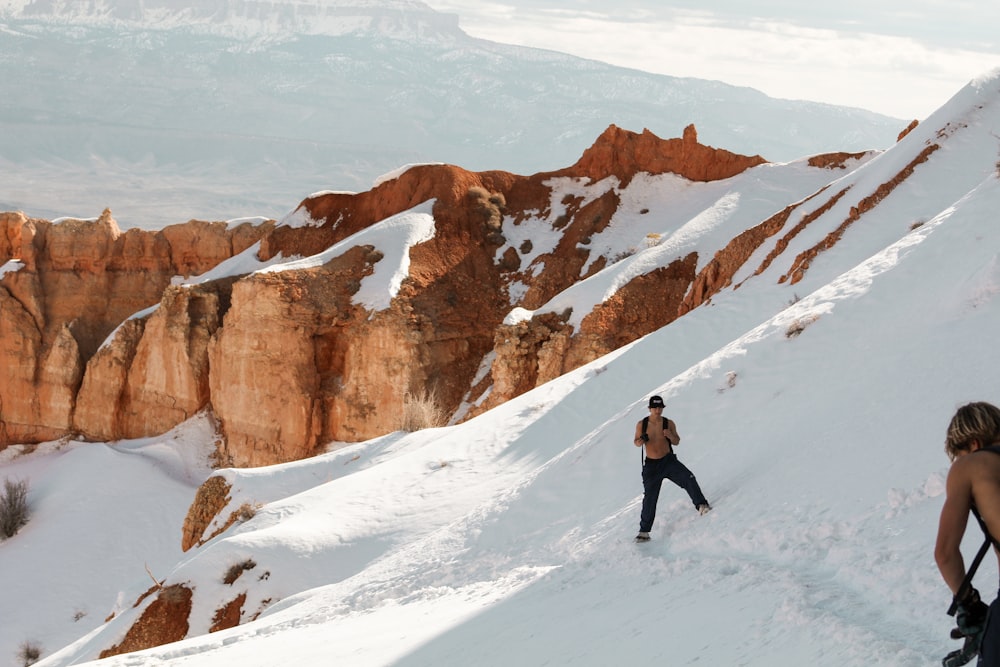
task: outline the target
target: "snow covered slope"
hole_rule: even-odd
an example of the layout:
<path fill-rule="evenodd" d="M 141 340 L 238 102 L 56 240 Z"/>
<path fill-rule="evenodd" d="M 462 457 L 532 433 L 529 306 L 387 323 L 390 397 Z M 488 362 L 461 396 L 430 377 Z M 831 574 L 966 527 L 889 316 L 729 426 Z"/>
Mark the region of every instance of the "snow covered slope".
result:
<path fill-rule="evenodd" d="M 932 549 L 947 463 L 943 450 L 944 427 L 956 407 L 969 400 L 1000 401 L 993 376 L 1000 352 L 992 333 L 1000 328 L 999 142 L 1000 74 L 968 86 L 907 139 L 828 187 L 877 188 L 931 143 L 940 145 L 905 183 L 847 228 L 840 242 L 817 258 L 797 285 L 779 284 L 776 264 L 649 336 L 459 426 L 386 436 L 291 465 L 218 472 L 233 485 L 230 507 L 259 504 L 255 517 L 186 554 L 178 555 L 179 523 L 197 483 L 211 472 L 200 458 L 213 435 L 204 416 L 159 439 L 103 444 L 54 443 L 17 457 L 8 449 L 0 474 L 31 479 L 32 520 L 17 536 L 0 544 L 0 589 L 5 591 L 0 654 L 12 657 L 22 641 L 43 647 L 42 666 L 83 664 L 120 639 L 150 600 L 131 606 L 151 584 L 144 564 L 168 585 L 182 583 L 195 590 L 189 640 L 100 662 L 110 666 L 334 664 L 369 665 L 515 664 L 930 665 L 951 649 L 948 594 L 933 564 Z M 662 394 L 683 438 L 677 454 L 696 474 L 716 510 L 700 518 L 680 490 L 665 486 L 651 544 L 634 545 L 641 493 L 638 452 L 629 439 L 651 393 Z M 244 626 L 204 635 L 218 606 L 245 591 Z M 845 215 L 833 205 L 814 236 L 838 228 Z M 233 585 L 221 583 L 229 567 L 254 562 Z M 990 567 L 976 581 L 983 592 L 996 586 Z M 981 538 L 970 530 L 964 546 L 971 555 Z"/>

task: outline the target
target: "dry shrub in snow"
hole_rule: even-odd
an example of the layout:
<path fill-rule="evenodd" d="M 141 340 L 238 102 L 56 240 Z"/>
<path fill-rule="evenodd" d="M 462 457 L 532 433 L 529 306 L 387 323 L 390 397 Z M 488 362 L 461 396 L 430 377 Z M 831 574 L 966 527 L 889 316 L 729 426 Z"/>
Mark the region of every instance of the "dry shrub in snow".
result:
<path fill-rule="evenodd" d="M 0 496 L 0 536 L 7 538 L 13 537 L 27 522 L 28 516 L 28 506 L 27 502 L 28 484 L 26 480 L 13 481 L 6 477 L 3 492 Z"/>
<path fill-rule="evenodd" d="M 819 319 L 819 315 L 811 315 L 809 316 L 797 319 L 787 328 L 785 334 L 786 338 L 791 338 L 796 337 L 802 333 L 807 327 Z"/>
<path fill-rule="evenodd" d="M 40 647 L 35 642 L 29 641 L 25 641 L 19 647 L 17 655 L 17 659 L 23 667 L 27 667 L 35 663 L 40 659 L 42 651 Z"/>
<path fill-rule="evenodd" d="M 436 394 L 425 390 L 419 394 L 408 393 L 404 396 L 401 413 L 399 419 L 398 429 L 411 432 L 427 428 L 437 427 L 446 425 L 448 416 L 441 406 Z"/>
<path fill-rule="evenodd" d="M 223 578 L 223 584 L 231 585 L 241 576 L 244 571 L 248 571 L 256 567 L 256 562 L 251 559 L 244 560 L 245 561 L 231 565 Z"/>

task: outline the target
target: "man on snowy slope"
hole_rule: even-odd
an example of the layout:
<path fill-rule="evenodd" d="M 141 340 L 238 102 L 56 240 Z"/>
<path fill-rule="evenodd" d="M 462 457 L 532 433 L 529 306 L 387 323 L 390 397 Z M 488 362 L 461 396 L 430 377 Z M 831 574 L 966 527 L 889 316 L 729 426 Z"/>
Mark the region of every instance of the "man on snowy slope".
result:
<path fill-rule="evenodd" d="M 993 536 L 1000 535 L 1000 409 L 989 403 L 979 402 L 962 406 L 954 415 L 947 430 L 945 450 L 952 462 L 946 482 L 946 496 L 940 518 L 935 550 L 935 560 L 944 580 L 954 594 L 954 603 L 949 613 L 956 613 L 957 628 L 951 632 L 953 637 L 966 639 L 963 648 L 952 652 L 943 661 L 945 667 L 964 665 L 979 653 L 979 667 L 1000 667 L 1000 596 L 988 608 L 971 584 L 971 577 L 987 545 L 982 550 L 967 574 L 960 547 L 970 513 L 976 516 L 987 535 L 987 544 L 997 545 Z"/>
<path fill-rule="evenodd" d="M 712 508 L 703 494 L 693 473 L 681 463 L 673 452 L 673 447 L 679 445 L 680 439 L 673 421 L 663 416 L 664 403 L 662 398 L 657 395 L 649 399 L 650 416 L 640 420 L 636 425 L 634 443 L 637 447 L 646 446 L 642 470 L 642 477 L 644 492 L 639 532 L 635 539 L 641 543 L 650 540 L 649 532 L 654 521 L 659 494 L 663 480 L 668 479 L 686 491 L 700 514 L 704 514 Z"/>

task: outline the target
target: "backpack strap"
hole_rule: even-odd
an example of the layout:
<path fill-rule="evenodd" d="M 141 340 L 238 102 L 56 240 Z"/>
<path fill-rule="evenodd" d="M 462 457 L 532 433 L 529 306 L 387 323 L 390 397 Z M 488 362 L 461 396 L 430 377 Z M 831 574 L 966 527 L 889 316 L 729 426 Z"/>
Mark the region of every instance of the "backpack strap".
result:
<path fill-rule="evenodd" d="M 648 429 L 649 417 L 647 416 L 642 419 L 642 434 L 646 436 Z M 663 416 L 662 419 L 662 428 L 665 430 L 669 428 L 669 421 L 667 417 Z M 1000 451 L 997 452 L 1000 454 Z"/>
<path fill-rule="evenodd" d="M 985 536 L 985 540 L 974 558 L 958 590 L 953 597 L 952 602 L 947 612 L 948 616 L 954 616 L 957 612 L 960 600 L 964 599 L 968 591 L 972 586 L 972 580 L 981 562 L 991 545 L 997 544 L 988 531 L 977 509 L 973 506 L 972 511 L 980 526 Z"/>
<path fill-rule="evenodd" d="M 649 417 L 647 416 L 642 419 L 642 434 L 646 436 L 648 429 Z M 669 421 L 667 417 L 663 416 L 662 419 L 662 428 L 665 430 L 669 428 Z M 1000 451 L 997 452 L 1000 453 Z"/>
<path fill-rule="evenodd" d="M 642 419 L 642 432 L 641 430 L 643 436 L 647 435 L 647 432 L 649 419 L 648 415 Z M 645 464 L 645 438 L 642 445 L 640 449 L 640 453 L 641 465 L 644 466 Z"/>

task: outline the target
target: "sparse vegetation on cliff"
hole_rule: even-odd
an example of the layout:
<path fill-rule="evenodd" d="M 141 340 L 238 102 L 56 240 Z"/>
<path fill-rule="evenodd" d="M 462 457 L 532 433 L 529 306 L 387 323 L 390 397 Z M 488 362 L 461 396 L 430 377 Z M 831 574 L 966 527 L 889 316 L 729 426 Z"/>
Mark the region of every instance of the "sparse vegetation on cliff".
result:
<path fill-rule="evenodd" d="M 504 242 L 501 231 L 503 216 L 502 212 L 506 205 L 504 194 L 495 192 L 491 193 L 481 186 L 475 186 L 468 189 L 467 196 L 477 211 L 482 215 L 484 223 L 488 231 L 490 240 L 498 245 Z"/>
<path fill-rule="evenodd" d="M 418 394 L 408 393 L 404 396 L 401 412 L 399 418 L 399 430 L 411 432 L 428 428 L 440 427 L 447 424 L 448 416 L 441 404 L 435 392 L 426 390 Z"/>
<path fill-rule="evenodd" d="M 241 562 L 231 565 L 224 576 L 222 582 L 228 585 L 232 585 L 245 571 L 248 571 L 256 567 L 257 563 L 249 558 Z"/>
<path fill-rule="evenodd" d="M 236 521 L 243 523 L 253 518 L 256 514 L 260 506 L 248 501 L 241 504 L 233 514 Z"/>

